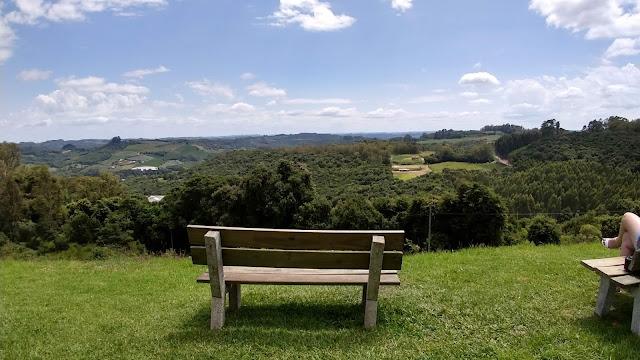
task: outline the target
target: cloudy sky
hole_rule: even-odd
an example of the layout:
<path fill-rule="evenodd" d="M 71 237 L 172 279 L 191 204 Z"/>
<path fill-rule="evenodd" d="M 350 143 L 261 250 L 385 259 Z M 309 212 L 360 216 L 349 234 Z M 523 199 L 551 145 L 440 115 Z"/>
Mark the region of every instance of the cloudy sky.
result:
<path fill-rule="evenodd" d="M 420 131 L 446 128 L 476 129 L 486 124 L 516 123 L 531 128 L 550 118 L 557 118 L 566 129 L 579 129 L 591 119 L 615 115 L 640 118 L 640 0 L 461 0 L 439 1 L 411 0 L 125 0 L 5 0 L 0 11 L 0 140 L 15 141 L 121 137 L 218 136 L 222 135 L 329 132 Z"/>

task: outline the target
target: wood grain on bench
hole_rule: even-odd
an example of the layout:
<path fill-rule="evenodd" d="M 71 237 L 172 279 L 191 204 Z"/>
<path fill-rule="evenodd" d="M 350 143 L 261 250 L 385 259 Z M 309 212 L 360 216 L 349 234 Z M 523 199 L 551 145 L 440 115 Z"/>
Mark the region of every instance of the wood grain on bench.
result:
<path fill-rule="evenodd" d="M 366 285 L 368 280 L 368 270 L 321 270 L 307 269 L 273 268 L 253 268 L 224 267 L 224 280 L 228 283 L 251 284 L 292 285 Z M 381 274 L 380 285 L 400 285 L 400 280 L 396 271 L 390 270 L 383 270 Z M 197 278 L 197 282 L 204 283 L 209 283 L 209 276 L 208 271 L 202 274 Z"/>
<path fill-rule="evenodd" d="M 371 247 L 371 239 L 373 235 L 385 236 L 385 250 L 403 251 L 404 231 L 400 230 L 315 230 L 242 228 L 195 225 L 189 225 L 187 229 L 191 246 L 204 246 L 204 235 L 209 231 L 219 231 L 221 235 L 222 246 L 229 248 L 235 247 L 240 248 L 264 248 L 294 250 L 356 250 L 369 251 Z"/>

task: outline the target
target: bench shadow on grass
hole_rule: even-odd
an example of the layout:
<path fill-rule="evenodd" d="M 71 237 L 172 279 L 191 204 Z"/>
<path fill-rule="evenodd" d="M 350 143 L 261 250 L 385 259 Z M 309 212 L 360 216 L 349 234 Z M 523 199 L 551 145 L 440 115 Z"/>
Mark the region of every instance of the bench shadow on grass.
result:
<path fill-rule="evenodd" d="M 598 316 L 593 312 L 589 315 L 578 320 L 578 326 L 588 332 L 595 336 L 603 343 L 610 343 L 615 346 L 626 346 L 630 345 L 635 348 L 639 339 L 630 330 L 633 305 L 633 297 L 627 294 L 615 294 L 610 312 L 602 317 Z"/>
<path fill-rule="evenodd" d="M 243 305 L 239 311 L 231 313 L 227 307 L 225 314 L 225 327 L 221 330 L 210 330 L 210 306 L 203 304 L 192 317 L 185 320 L 180 327 L 168 335 L 168 340 L 182 342 L 204 342 L 223 344 L 240 340 L 246 345 L 273 346 L 279 343 L 283 346 L 295 342 L 302 344 L 314 344 L 321 347 L 338 345 L 343 348 L 358 347 L 374 344 L 376 338 L 363 328 L 364 314 L 364 307 L 359 304 L 329 304 L 293 302 L 280 302 L 276 304 L 259 304 Z M 378 322 L 384 319 L 384 314 L 378 309 Z M 379 327 L 372 331 L 380 331 Z"/>

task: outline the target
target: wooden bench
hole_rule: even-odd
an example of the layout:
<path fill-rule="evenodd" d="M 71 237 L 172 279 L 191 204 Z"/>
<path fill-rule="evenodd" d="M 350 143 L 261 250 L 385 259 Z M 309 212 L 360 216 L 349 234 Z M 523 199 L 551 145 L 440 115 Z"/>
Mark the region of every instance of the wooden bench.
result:
<path fill-rule="evenodd" d="M 346 285 L 363 286 L 362 301 L 365 308 L 364 328 L 374 328 L 376 323 L 379 285 L 401 285 L 397 272 L 401 269 L 404 231 L 356 231 L 338 230 L 330 231 L 241 228 L 189 225 L 188 230 L 193 264 L 208 265 L 208 270 L 199 276 L 197 282 L 210 283 L 212 300 L 211 313 L 211 329 L 223 328 L 224 322 L 226 293 L 229 292 L 229 311 L 237 311 L 241 305 L 241 284 L 312 285 Z"/>
<path fill-rule="evenodd" d="M 640 336 L 640 275 L 634 274 L 624 269 L 625 258 L 621 256 L 619 257 L 585 260 L 581 261 L 582 265 L 595 272 L 601 277 L 598 296 L 595 308 L 595 312 L 598 316 L 602 316 L 608 313 L 610 309 L 612 300 L 617 288 L 621 288 L 634 296 L 634 302 L 632 314 L 631 331 L 635 334 Z M 640 251 L 636 251 L 630 264 L 629 268 L 634 271 L 640 270 Z"/>

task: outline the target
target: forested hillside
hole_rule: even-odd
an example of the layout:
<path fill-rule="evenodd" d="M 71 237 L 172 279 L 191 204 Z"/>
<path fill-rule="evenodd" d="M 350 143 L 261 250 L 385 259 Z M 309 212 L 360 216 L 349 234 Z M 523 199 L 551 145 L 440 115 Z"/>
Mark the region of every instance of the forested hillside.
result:
<path fill-rule="evenodd" d="M 404 229 L 407 237 L 406 250 L 455 249 L 477 245 L 507 245 L 525 241 L 556 243 L 560 242 L 595 241 L 602 235 L 614 236 L 621 213 L 640 210 L 640 178 L 636 164 L 640 163 L 637 132 L 617 131 L 615 127 L 574 133 L 565 132 L 554 119 L 537 131 L 541 137 L 509 154 L 516 166 L 499 166 L 490 171 L 443 169 L 404 181 L 392 177 L 392 157 L 402 154 L 426 154 L 407 156 L 425 162 L 425 166 L 450 158 L 474 163 L 474 156 L 493 157 L 485 136 L 440 143 L 404 138 L 393 141 L 369 141 L 323 146 L 310 145 L 269 149 L 231 150 L 210 158 L 189 169 L 162 175 L 133 177 L 123 182 L 115 175 L 59 177 L 45 166 L 21 165 L 21 156 L 15 144 L 0 144 L 0 244 L 3 254 L 44 254 L 54 252 L 81 254 L 92 257 L 103 257 L 107 248 L 134 251 L 188 250 L 185 227 L 192 223 L 215 225 L 323 229 Z M 151 191 L 161 189 L 166 196 L 160 203 L 150 203 L 139 195 L 147 185 Z M 144 145 L 114 141 L 93 154 L 115 150 Z M 524 132 L 507 125 L 493 128 L 513 130 L 511 140 Z M 432 237 L 428 240 L 430 222 Z"/>
<path fill-rule="evenodd" d="M 605 130 L 597 132 L 578 132 L 561 134 L 557 136 L 544 137 L 532 143 L 509 154 L 510 161 L 515 165 L 531 161 L 541 161 L 545 162 L 558 161 L 565 161 L 577 159 L 589 160 L 633 171 L 640 172 L 640 131 L 618 131 Z"/>

